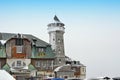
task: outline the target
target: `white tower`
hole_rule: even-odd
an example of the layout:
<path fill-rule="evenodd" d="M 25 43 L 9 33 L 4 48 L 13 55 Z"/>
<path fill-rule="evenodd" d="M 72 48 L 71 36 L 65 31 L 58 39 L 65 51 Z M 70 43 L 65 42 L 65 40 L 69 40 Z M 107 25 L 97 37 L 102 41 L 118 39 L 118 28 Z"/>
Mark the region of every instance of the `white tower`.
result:
<path fill-rule="evenodd" d="M 64 64 L 65 64 L 65 60 L 64 45 L 64 36 L 63 35 L 65 31 L 63 30 L 65 30 L 64 25 L 64 24 L 60 22 L 60 21 L 55 14 L 54 18 L 54 22 L 49 24 L 48 25 L 49 40 L 50 44 L 52 45 L 52 49 L 55 54 L 55 64 L 56 66 L 60 66 Z"/>

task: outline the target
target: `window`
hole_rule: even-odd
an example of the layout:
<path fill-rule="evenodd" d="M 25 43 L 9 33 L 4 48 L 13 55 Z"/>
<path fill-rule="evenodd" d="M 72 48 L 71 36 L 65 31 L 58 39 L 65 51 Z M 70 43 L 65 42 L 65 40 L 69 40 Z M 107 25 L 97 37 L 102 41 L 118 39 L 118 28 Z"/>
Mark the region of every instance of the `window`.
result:
<path fill-rule="evenodd" d="M 45 68 L 46 68 L 46 61 L 42 61 L 42 67 Z"/>
<path fill-rule="evenodd" d="M 59 38 L 58 40 L 59 44 L 61 41 Z"/>
<path fill-rule="evenodd" d="M 59 63 L 61 63 L 61 59 L 59 59 Z"/>
<path fill-rule="evenodd" d="M 82 72 L 86 72 L 85 68 L 82 68 Z"/>
<path fill-rule="evenodd" d="M 45 56 L 46 55 L 45 52 L 45 48 L 37 48 L 38 56 Z"/>
<path fill-rule="evenodd" d="M 22 61 L 18 60 L 19 61 L 15 61 L 12 63 L 12 67 L 15 68 L 21 68 L 26 66 L 26 63 Z"/>
<path fill-rule="evenodd" d="M 21 66 L 21 64 L 22 66 L 21 61 L 17 61 L 17 66 Z"/>
<path fill-rule="evenodd" d="M 58 51 L 59 55 L 61 52 L 60 48 Z"/>
<path fill-rule="evenodd" d="M 23 49 L 23 46 L 16 46 L 16 53 L 22 53 Z"/>
<path fill-rule="evenodd" d="M 36 61 L 35 65 L 36 67 L 40 67 L 40 61 Z"/>
<path fill-rule="evenodd" d="M 51 61 L 47 61 L 47 66 L 50 67 L 51 67 Z"/>
<path fill-rule="evenodd" d="M 38 48 L 38 52 L 44 52 L 45 51 L 44 48 Z"/>
<path fill-rule="evenodd" d="M 16 45 L 20 45 L 19 46 L 23 45 L 23 39 L 21 38 L 17 38 L 16 41 Z"/>

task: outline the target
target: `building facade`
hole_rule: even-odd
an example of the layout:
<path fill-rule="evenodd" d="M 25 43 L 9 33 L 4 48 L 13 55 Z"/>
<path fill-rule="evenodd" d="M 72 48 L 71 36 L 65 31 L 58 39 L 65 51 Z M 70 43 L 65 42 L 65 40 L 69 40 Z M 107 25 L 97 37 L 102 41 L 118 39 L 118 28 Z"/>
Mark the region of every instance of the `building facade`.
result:
<path fill-rule="evenodd" d="M 25 78 L 33 76 L 35 77 L 44 78 L 47 76 L 52 77 L 70 78 L 71 77 L 84 79 L 86 75 L 86 67 L 78 61 L 72 61 L 69 57 L 65 56 L 64 45 L 64 36 L 65 30 L 64 25 L 55 15 L 54 20 L 56 22 L 52 23 L 49 23 L 48 26 L 49 39 L 50 43 L 48 43 L 32 35 L 28 34 L 24 34 L 6 33 L 0 33 L 0 69 L 3 69 L 7 71 L 12 75 L 16 77 L 17 80 L 25 80 Z"/>

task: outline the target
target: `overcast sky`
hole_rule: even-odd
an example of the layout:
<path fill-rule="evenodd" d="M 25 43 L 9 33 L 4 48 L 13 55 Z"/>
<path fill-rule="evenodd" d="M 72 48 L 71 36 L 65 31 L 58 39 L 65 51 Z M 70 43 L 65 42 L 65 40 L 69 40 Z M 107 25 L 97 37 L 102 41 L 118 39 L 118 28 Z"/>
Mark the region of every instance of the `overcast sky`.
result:
<path fill-rule="evenodd" d="M 48 24 L 54 21 L 53 20 L 54 15 L 57 15 L 60 20 L 66 25 L 65 28 L 64 40 L 65 42 L 65 54 L 70 57 L 74 60 L 78 60 L 86 66 L 87 72 L 87 78 L 104 76 L 115 77 L 119 76 L 120 77 L 120 47 L 120 0 L 0 0 L 0 32 L 17 33 L 31 34 L 34 35 L 47 42 L 49 42 L 49 38 L 47 30 L 47 24 Z"/>

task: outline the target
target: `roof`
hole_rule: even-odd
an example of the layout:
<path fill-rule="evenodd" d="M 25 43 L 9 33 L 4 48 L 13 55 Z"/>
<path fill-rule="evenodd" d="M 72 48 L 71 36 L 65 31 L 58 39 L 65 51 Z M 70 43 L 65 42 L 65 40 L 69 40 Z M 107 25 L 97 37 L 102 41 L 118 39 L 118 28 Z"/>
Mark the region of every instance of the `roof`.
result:
<path fill-rule="evenodd" d="M 4 70 L 0 70 L 0 77 L 1 75 L 0 80 L 15 80 L 13 76 L 12 76 L 7 72 Z"/>
<path fill-rule="evenodd" d="M 36 39 L 36 46 L 42 47 L 46 47 L 47 45 L 51 45 L 50 44 L 32 35 L 28 34 L 21 34 L 27 38 L 33 43 L 33 39 Z M 5 41 L 15 36 L 16 35 L 18 34 L 14 33 L 4 33 L 0 32 L 0 40 L 3 41 L 1 40 Z"/>
<path fill-rule="evenodd" d="M 61 26 L 59 27 L 64 27 L 66 25 L 60 21 L 56 15 L 55 15 L 53 19 L 54 20 L 53 23 L 48 24 L 48 26 L 53 26 L 54 25 L 55 26 L 60 24 Z"/>
<path fill-rule="evenodd" d="M 35 43 L 36 47 L 41 47 L 46 48 L 44 55 L 45 54 L 44 56 L 38 55 L 35 56 L 34 54 L 34 50 L 32 53 L 34 56 L 31 56 L 31 58 L 54 58 L 55 53 L 54 55 L 51 48 L 51 45 L 48 43 L 32 35 L 28 34 L 23 34 L 9 33 L 0 33 L 0 44 L 1 46 L 0 47 L 3 49 L 0 49 L 0 57 L 6 57 L 5 52 L 5 48 L 1 45 L 4 45 L 9 39 L 18 37 L 27 39 L 32 42 L 33 46 Z"/>
<path fill-rule="evenodd" d="M 32 51 L 32 55 L 31 58 L 35 58 L 48 59 L 53 59 L 55 55 L 52 50 L 51 47 L 52 46 L 49 46 L 45 47 L 45 52 L 36 52 L 34 47 L 32 50 L 34 51 Z"/>
<path fill-rule="evenodd" d="M 3 69 L 7 71 L 11 70 L 10 69 L 9 65 L 7 64 L 5 64 L 2 69 Z"/>
<path fill-rule="evenodd" d="M 35 70 L 37 69 L 31 64 L 29 64 L 28 68 L 30 71 Z"/>
<path fill-rule="evenodd" d="M 55 14 L 54 19 L 56 22 L 60 22 L 60 21 L 56 15 Z"/>
<path fill-rule="evenodd" d="M 120 80 L 120 77 L 114 77 L 111 79 L 116 80 Z"/>
<path fill-rule="evenodd" d="M 75 71 L 71 70 L 71 65 L 64 65 L 60 66 L 54 69 L 56 70 L 54 70 L 55 72 L 62 71 L 68 71 L 73 72 Z"/>
<path fill-rule="evenodd" d="M 6 58 L 5 49 L 6 48 L 0 45 L 0 58 Z"/>

